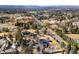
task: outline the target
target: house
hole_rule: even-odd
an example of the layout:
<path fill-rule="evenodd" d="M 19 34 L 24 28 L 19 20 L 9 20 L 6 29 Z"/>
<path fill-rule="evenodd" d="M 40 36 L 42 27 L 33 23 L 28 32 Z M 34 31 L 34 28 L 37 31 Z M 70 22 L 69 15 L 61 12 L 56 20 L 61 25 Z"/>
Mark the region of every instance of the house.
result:
<path fill-rule="evenodd" d="M 79 22 L 73 22 L 72 24 L 73 26 L 77 26 L 79 29 Z"/>
<path fill-rule="evenodd" d="M 75 41 L 79 40 L 79 34 L 64 34 L 70 38 Z"/>
<path fill-rule="evenodd" d="M 79 46 L 79 34 L 65 34 L 69 39 L 68 38 L 69 41 L 78 43 Z"/>
<path fill-rule="evenodd" d="M 5 23 L 10 21 L 10 17 L 0 17 L 0 23 Z"/>
<path fill-rule="evenodd" d="M 0 33 L 0 36 L 2 36 L 6 35 L 7 36 L 11 34 L 10 32 L 2 32 L 4 33 Z"/>

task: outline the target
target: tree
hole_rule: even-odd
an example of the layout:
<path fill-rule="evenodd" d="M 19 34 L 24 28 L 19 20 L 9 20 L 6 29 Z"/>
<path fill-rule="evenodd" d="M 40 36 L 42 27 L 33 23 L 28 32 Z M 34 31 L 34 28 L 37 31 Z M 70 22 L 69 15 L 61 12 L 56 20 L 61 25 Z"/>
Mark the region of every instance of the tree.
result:
<path fill-rule="evenodd" d="M 68 44 L 66 53 L 69 54 L 71 49 L 71 44 Z"/>
<path fill-rule="evenodd" d="M 9 32 L 9 29 L 7 28 L 3 28 L 4 33 L 5 32 Z"/>
<path fill-rule="evenodd" d="M 13 40 L 12 39 L 13 37 L 10 33 L 9 37 L 12 42 Z"/>
<path fill-rule="evenodd" d="M 77 54 L 78 48 L 77 46 L 73 46 L 73 51 L 72 52 L 73 54 Z"/>
<path fill-rule="evenodd" d="M 78 27 L 76 34 L 79 34 L 79 29 Z"/>
<path fill-rule="evenodd" d="M 63 48 L 65 47 L 65 43 L 63 41 L 61 44 L 62 49 Z"/>
<path fill-rule="evenodd" d="M 21 33 L 21 30 L 19 28 L 16 34 L 16 39 L 19 44 L 21 44 L 23 37 Z"/>
<path fill-rule="evenodd" d="M 24 29 L 29 29 L 29 24 L 24 24 Z"/>
<path fill-rule="evenodd" d="M 77 30 L 77 28 L 71 27 L 71 30 L 70 30 L 72 34 L 76 34 Z"/>
<path fill-rule="evenodd" d="M 33 53 L 33 49 L 34 43 L 32 39 L 29 43 L 28 49 L 28 53 L 32 54 Z"/>
<path fill-rule="evenodd" d="M 57 35 L 62 36 L 62 30 L 57 29 L 56 32 Z"/>

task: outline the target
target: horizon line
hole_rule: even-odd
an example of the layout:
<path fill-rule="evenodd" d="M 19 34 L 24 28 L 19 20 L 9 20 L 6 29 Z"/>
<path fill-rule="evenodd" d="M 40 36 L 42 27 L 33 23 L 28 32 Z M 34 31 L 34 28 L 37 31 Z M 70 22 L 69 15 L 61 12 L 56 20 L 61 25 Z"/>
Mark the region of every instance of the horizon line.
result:
<path fill-rule="evenodd" d="M 79 5 L 0 5 L 1 6 L 79 6 Z"/>

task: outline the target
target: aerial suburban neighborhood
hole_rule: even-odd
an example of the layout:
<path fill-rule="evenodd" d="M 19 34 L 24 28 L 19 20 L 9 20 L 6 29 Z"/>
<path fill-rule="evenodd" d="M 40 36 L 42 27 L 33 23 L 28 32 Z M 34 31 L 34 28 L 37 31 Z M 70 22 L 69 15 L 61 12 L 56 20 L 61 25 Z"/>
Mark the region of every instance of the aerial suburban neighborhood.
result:
<path fill-rule="evenodd" d="M 14 6 L 0 5 L 0 54 L 79 54 L 79 6 L 50 6 L 45 7 L 39 6 L 24 6 L 26 7 L 20 6 Z"/>

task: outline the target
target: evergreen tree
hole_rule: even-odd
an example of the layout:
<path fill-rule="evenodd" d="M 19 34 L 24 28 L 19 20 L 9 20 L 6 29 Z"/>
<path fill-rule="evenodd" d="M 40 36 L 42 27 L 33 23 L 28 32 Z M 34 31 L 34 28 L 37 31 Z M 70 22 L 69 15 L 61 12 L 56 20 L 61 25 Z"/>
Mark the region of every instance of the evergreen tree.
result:
<path fill-rule="evenodd" d="M 21 33 L 21 30 L 19 28 L 16 34 L 16 39 L 19 44 L 23 43 L 22 42 L 23 37 Z"/>

